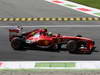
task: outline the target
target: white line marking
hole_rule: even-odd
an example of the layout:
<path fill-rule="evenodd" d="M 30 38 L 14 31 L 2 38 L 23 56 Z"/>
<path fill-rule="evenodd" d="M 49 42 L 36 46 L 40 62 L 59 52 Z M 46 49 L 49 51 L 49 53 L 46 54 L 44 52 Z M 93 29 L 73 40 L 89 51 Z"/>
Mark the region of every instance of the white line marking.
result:
<path fill-rule="evenodd" d="M 30 28 L 34 27 L 32 28 L 37 27 L 47 27 L 54 28 L 52 27 L 57 28 L 63 27 L 72 28 L 70 27 L 74 28 L 76 27 L 77 28 L 85 27 L 86 28 L 88 27 L 91 28 L 95 27 L 94 28 L 96 27 L 100 27 L 100 25 L 39 25 L 35 26 L 22 26 L 26 28 Z M 0 26 L 0 28 L 7 28 L 11 26 L 6 25 L 8 26 Z M 16 26 L 16 25 L 15 24 L 15 26 Z"/>

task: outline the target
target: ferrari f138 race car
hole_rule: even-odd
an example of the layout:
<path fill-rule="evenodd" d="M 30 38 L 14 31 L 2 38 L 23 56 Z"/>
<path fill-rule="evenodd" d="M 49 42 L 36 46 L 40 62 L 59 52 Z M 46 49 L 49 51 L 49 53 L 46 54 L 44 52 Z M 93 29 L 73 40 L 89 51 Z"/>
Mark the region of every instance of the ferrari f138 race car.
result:
<path fill-rule="evenodd" d="M 12 29 L 10 26 L 9 33 L 9 41 L 10 39 L 11 47 L 15 50 L 24 50 L 26 48 L 31 48 L 35 49 L 34 48 L 44 49 L 59 50 L 64 49 L 68 51 L 70 52 L 68 53 L 80 53 L 91 54 L 95 49 L 95 43 L 92 39 L 84 37 L 80 36 L 82 35 L 70 36 L 66 36 L 59 34 L 52 34 L 51 32 L 47 32 L 49 31 L 45 28 L 43 28 L 35 29 L 29 32 L 21 33 L 21 29 L 23 29 L 17 26 L 16 27 L 12 27 Z"/>

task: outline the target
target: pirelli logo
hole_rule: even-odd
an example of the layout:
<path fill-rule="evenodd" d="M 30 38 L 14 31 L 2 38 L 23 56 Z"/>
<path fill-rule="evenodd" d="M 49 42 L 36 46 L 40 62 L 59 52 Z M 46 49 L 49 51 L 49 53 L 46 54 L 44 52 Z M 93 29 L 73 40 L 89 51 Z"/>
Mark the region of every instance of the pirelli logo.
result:
<path fill-rule="evenodd" d="M 100 21 L 100 17 L 74 17 L 76 18 L 70 17 L 58 17 L 54 18 L 48 17 L 35 17 L 33 18 L 0 18 L 0 21 Z"/>

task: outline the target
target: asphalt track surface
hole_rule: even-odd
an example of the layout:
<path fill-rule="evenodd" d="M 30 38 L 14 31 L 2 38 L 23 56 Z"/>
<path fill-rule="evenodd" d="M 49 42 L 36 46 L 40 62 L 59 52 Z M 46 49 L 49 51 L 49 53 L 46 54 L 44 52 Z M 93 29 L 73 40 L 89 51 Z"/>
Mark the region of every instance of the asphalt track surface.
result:
<path fill-rule="evenodd" d="M 12 49 L 8 40 L 8 32 L 7 27 L 2 28 L 1 26 L 0 29 L 0 61 L 56 61 L 79 60 L 100 60 L 100 45 L 99 47 L 100 41 L 100 27 L 87 27 L 89 28 L 83 27 L 71 27 L 69 28 L 65 27 L 61 26 L 63 27 L 48 28 L 48 30 L 53 32 L 56 33 L 60 33 L 64 35 L 73 35 L 73 36 L 80 33 L 81 34 L 86 37 L 88 37 L 93 39 L 97 42 L 96 43 L 97 48 L 95 52 L 94 52 L 90 55 L 73 54 L 69 54 L 68 51 L 55 52 L 40 50 L 35 50 L 19 51 L 15 51 Z M 78 12 L 71 9 L 67 8 L 61 6 L 46 2 L 47 1 L 41 0 L 0 0 L 0 17 L 95 17 L 84 13 L 82 13 Z M 50 26 L 57 25 L 90 25 L 88 26 L 95 25 L 99 25 L 100 23 L 99 21 L 76 21 L 78 22 L 72 21 L 65 21 L 67 22 L 61 21 L 52 21 L 54 22 L 48 21 L 37 21 L 33 22 L 0 22 L 0 26 L 17 25 L 31 26 L 36 25 L 36 26 L 45 25 L 52 25 Z M 28 31 L 36 28 L 24 28 L 24 31 Z"/>
<path fill-rule="evenodd" d="M 93 71 L 87 71 L 85 72 L 86 71 L 79 72 L 81 71 L 76 72 L 78 71 L 74 72 L 76 71 L 72 72 L 74 71 L 66 71 L 68 72 L 64 71 L 43 71 L 37 72 L 39 71 L 34 72 L 28 71 L 0 71 L 0 74 L 3 75 L 52 75 L 50 74 L 55 75 L 76 75 L 74 74 L 79 75 L 100 75 L 100 72 L 98 71 L 94 72 L 96 71 L 91 72 Z"/>

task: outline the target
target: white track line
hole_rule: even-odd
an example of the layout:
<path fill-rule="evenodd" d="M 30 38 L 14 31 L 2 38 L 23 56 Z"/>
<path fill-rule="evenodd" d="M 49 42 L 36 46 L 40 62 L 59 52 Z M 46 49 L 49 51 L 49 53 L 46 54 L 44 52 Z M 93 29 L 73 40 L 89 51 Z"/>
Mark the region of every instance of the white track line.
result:
<path fill-rule="evenodd" d="M 74 27 L 79 28 L 84 27 L 85 28 L 90 27 L 88 28 L 93 28 L 97 27 L 95 28 L 100 27 L 100 25 L 38 25 L 36 26 L 24 26 L 22 27 L 29 28 L 40 27 L 44 27 L 57 28 L 63 27 L 72 28 L 76 28 Z M 7 28 L 11 26 L 8 25 L 6 26 L 0 26 L 0 28 Z M 16 25 L 15 24 L 15 26 L 16 26 Z"/>

